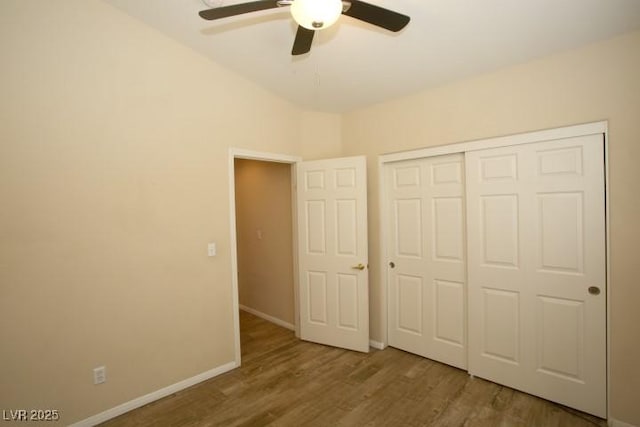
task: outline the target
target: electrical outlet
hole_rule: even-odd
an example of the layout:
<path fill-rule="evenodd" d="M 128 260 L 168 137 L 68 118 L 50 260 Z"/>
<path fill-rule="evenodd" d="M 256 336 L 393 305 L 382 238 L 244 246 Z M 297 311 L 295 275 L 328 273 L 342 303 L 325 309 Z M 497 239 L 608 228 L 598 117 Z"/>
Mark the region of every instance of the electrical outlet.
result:
<path fill-rule="evenodd" d="M 105 382 L 106 382 L 106 368 L 105 366 L 101 366 L 93 369 L 94 384 L 101 384 Z"/>

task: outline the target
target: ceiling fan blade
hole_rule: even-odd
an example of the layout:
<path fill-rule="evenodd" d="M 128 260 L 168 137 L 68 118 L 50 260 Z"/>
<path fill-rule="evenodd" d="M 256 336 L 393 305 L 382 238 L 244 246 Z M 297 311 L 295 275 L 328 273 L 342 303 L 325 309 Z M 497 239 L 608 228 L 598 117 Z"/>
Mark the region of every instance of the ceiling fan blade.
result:
<path fill-rule="evenodd" d="M 261 0 L 245 3 L 237 4 L 210 9 L 199 12 L 200 17 L 207 20 L 214 20 L 227 17 L 253 12 L 275 8 L 279 7 L 277 0 Z"/>
<path fill-rule="evenodd" d="M 396 32 L 401 30 L 409 23 L 410 19 L 408 16 L 358 0 L 350 0 L 351 5 L 343 14 L 363 21 L 386 29 L 390 31 Z"/>
<path fill-rule="evenodd" d="M 307 29 L 299 25 L 294 42 L 292 50 L 292 55 L 299 55 L 307 53 L 310 51 L 315 31 Z"/>

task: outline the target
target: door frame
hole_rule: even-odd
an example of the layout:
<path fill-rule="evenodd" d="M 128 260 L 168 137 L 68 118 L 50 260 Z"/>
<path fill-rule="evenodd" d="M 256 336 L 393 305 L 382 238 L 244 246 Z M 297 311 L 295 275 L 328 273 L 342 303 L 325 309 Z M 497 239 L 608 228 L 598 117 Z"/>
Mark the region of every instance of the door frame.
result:
<path fill-rule="evenodd" d="M 386 192 L 386 168 L 390 163 L 449 154 L 510 146 L 597 134 L 603 134 L 604 138 L 605 222 L 606 289 L 606 379 L 607 413 L 610 414 L 610 341 L 611 337 L 610 328 L 611 275 L 610 260 L 610 212 L 609 161 L 608 120 L 595 122 L 497 137 L 436 146 L 407 151 L 378 155 L 379 209 L 380 260 L 381 300 L 380 304 L 382 339 L 383 348 L 388 345 L 389 314 L 388 297 L 389 292 L 387 262 L 388 256 L 388 235 L 387 231 L 388 217 L 388 202 Z"/>
<path fill-rule="evenodd" d="M 299 337 L 299 315 L 297 266 L 297 246 L 296 205 L 296 163 L 302 161 L 301 157 L 292 155 L 262 152 L 230 147 L 228 153 L 229 206 L 230 236 L 230 255 L 232 290 L 232 307 L 234 338 L 234 358 L 236 367 L 241 366 L 241 348 L 240 344 L 239 307 L 238 272 L 237 246 L 235 189 L 235 159 L 253 160 L 277 163 L 283 163 L 291 165 L 292 204 L 293 252 L 294 315 L 295 335 Z"/>

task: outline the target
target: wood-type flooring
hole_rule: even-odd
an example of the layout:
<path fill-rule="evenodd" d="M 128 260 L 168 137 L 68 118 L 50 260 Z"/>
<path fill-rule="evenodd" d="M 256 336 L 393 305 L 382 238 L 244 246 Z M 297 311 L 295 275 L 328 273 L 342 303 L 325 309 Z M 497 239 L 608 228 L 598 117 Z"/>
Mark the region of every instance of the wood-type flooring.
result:
<path fill-rule="evenodd" d="M 306 342 L 296 339 L 293 332 L 241 311 L 241 332 L 242 366 L 236 369 L 108 421 L 103 426 L 312 426 L 484 426 L 586 427 L 607 426 L 603 420 L 479 378 L 472 378 L 464 371 L 392 348 L 364 354 Z"/>

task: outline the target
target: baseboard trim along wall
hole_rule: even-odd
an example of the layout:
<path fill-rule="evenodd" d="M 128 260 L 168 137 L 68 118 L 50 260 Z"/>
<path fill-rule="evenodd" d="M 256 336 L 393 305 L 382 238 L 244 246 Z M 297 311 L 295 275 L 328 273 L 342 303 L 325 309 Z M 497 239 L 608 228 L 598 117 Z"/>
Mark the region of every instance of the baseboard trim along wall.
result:
<path fill-rule="evenodd" d="M 292 324 L 275 317 L 269 315 L 241 304 L 238 307 L 242 310 L 261 318 L 277 325 L 293 331 L 296 327 Z"/>
<path fill-rule="evenodd" d="M 90 427 L 109 420 L 130 411 L 177 392 L 209 379 L 225 373 L 237 367 L 236 362 L 233 361 L 179 382 L 148 394 L 134 399 L 95 415 L 73 424 L 69 427 Z"/>
<path fill-rule="evenodd" d="M 611 418 L 609 418 L 608 423 L 609 426 L 612 427 L 635 427 L 637 426 L 628 423 Z"/>
<path fill-rule="evenodd" d="M 370 340 L 369 343 L 370 347 L 380 350 L 382 350 L 386 348 L 386 346 L 381 342 Z"/>
<path fill-rule="evenodd" d="M 294 325 L 272 316 L 268 315 L 264 313 L 244 305 L 239 305 L 240 309 L 277 325 L 281 326 L 290 330 L 296 330 Z M 369 343 L 370 347 L 380 350 L 382 350 L 387 347 L 382 343 L 374 340 L 370 340 Z M 624 425 L 619 427 L 625 427 Z"/>

